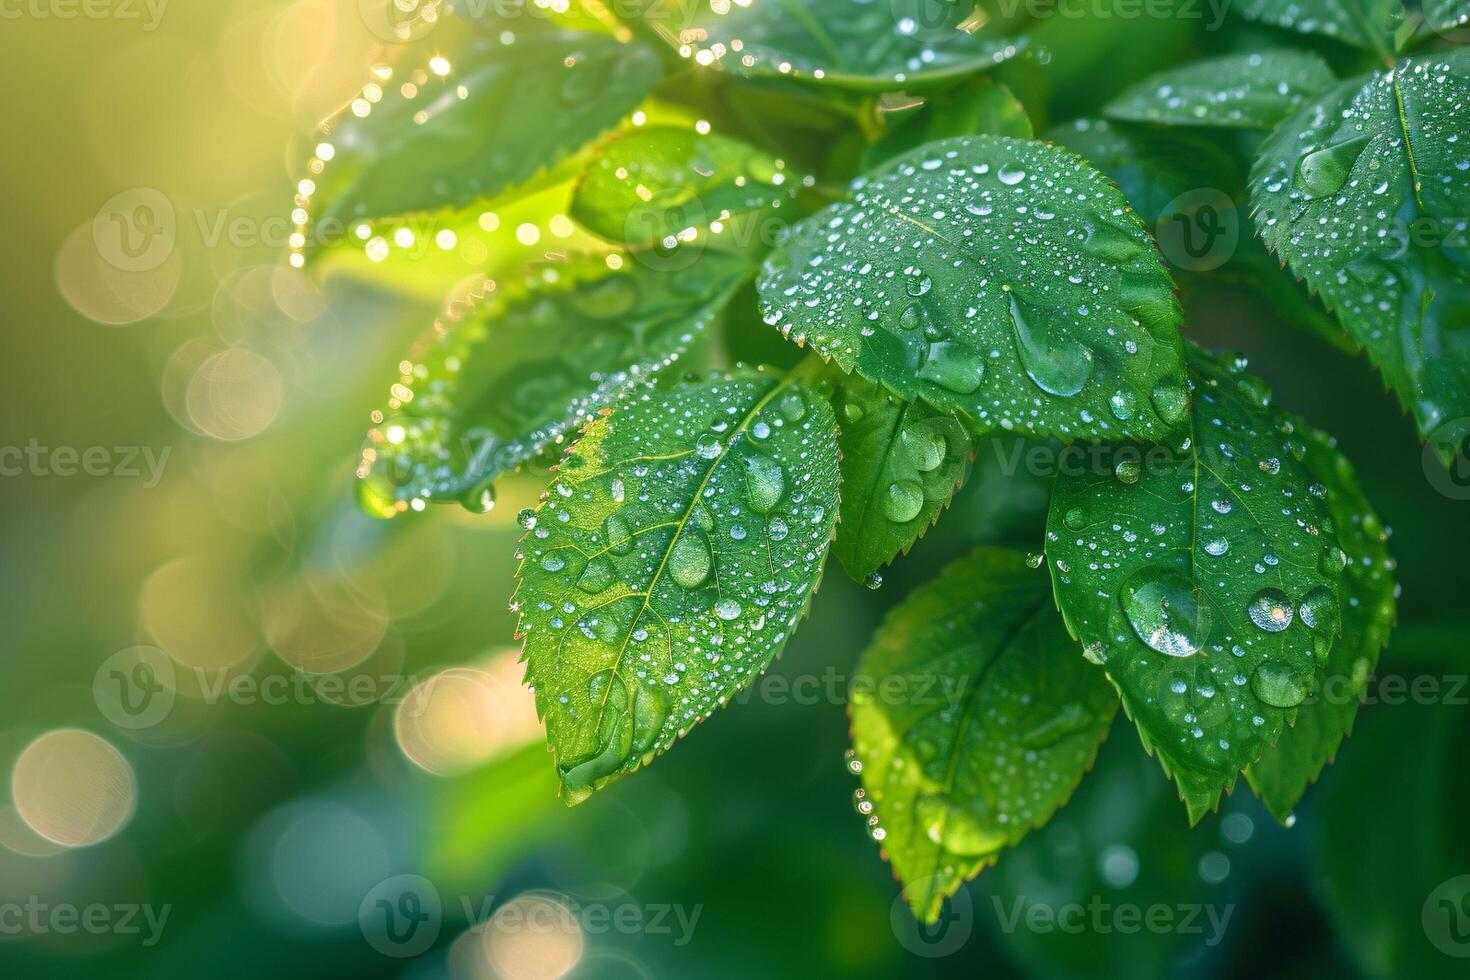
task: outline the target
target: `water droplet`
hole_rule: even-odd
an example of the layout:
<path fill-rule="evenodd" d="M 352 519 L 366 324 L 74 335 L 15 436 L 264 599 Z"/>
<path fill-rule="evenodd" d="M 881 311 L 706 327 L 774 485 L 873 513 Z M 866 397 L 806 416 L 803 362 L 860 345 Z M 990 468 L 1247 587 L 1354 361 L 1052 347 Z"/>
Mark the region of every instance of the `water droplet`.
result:
<path fill-rule="evenodd" d="M 1132 418 L 1136 410 L 1136 398 L 1131 392 L 1119 391 L 1109 397 L 1109 408 L 1114 417 L 1120 421 L 1126 421 Z"/>
<path fill-rule="evenodd" d="M 923 500 L 923 491 L 918 483 L 907 480 L 900 480 L 890 485 L 882 502 L 883 510 L 886 516 L 896 523 L 905 523 L 917 517 L 922 510 Z"/>
<path fill-rule="evenodd" d="M 785 420 L 793 423 L 801 420 L 806 414 L 807 406 L 805 401 L 800 393 L 793 390 L 785 393 L 778 402 L 778 409 Z"/>
<path fill-rule="evenodd" d="M 919 378 L 926 380 L 958 394 L 970 394 L 978 389 L 983 377 L 984 365 L 977 357 L 955 342 L 942 341 L 929 345 L 926 360 L 917 373 Z"/>
<path fill-rule="evenodd" d="M 760 514 L 768 514 L 780 500 L 785 486 L 785 476 L 781 466 L 772 458 L 762 455 L 753 455 L 745 459 L 745 470 L 747 490 L 747 500 L 751 509 Z"/>
<path fill-rule="evenodd" d="M 615 511 L 607 517 L 604 523 L 606 546 L 611 553 L 621 555 L 629 553 L 632 549 L 634 544 L 630 530 L 625 519 L 620 512 Z"/>
<path fill-rule="evenodd" d="M 883 581 L 882 575 L 875 571 L 868 574 L 864 579 L 863 583 L 865 587 L 871 590 L 876 590 L 882 587 Z"/>
<path fill-rule="evenodd" d="M 925 317 L 922 305 L 916 302 L 906 306 L 899 316 L 899 326 L 906 330 L 914 330 L 923 325 Z"/>
<path fill-rule="evenodd" d="M 1338 603 L 1330 590 L 1323 586 L 1318 586 L 1309 591 L 1300 602 L 1298 611 L 1301 621 L 1310 629 L 1317 632 L 1328 632 L 1333 633 L 1337 632 Z"/>
<path fill-rule="evenodd" d="M 1307 694 L 1307 685 L 1294 669 L 1283 663 L 1267 660 L 1254 671 L 1251 678 L 1251 689 L 1258 699 L 1266 704 L 1281 708 L 1290 708 L 1301 704 Z"/>
<path fill-rule="evenodd" d="M 733 621 L 741 614 L 741 607 L 739 603 L 731 599 L 723 599 L 716 603 L 714 610 L 717 617 L 724 621 Z"/>
<path fill-rule="evenodd" d="M 944 437 L 930 426 L 916 425 L 901 430 L 899 437 L 900 448 L 912 466 L 920 472 L 932 472 L 942 464 L 946 455 L 946 443 Z"/>
<path fill-rule="evenodd" d="M 576 583 L 578 588 L 589 593 L 598 593 L 603 591 L 611 585 L 616 577 L 616 572 L 611 562 L 603 557 L 597 557 L 590 560 Z"/>
<path fill-rule="evenodd" d="M 1307 196 L 1313 198 L 1329 196 L 1338 192 L 1346 182 L 1355 163 L 1370 139 L 1367 134 L 1318 149 L 1302 157 L 1298 164 L 1296 176 L 1297 187 Z"/>
<path fill-rule="evenodd" d="M 1118 461 L 1115 467 L 1115 474 L 1118 480 L 1125 484 L 1132 484 L 1137 482 L 1140 477 L 1142 469 L 1141 463 L 1137 458 L 1126 457 Z"/>
<path fill-rule="evenodd" d="M 549 572 L 556 572 L 562 570 L 566 565 L 565 561 L 559 554 L 551 553 L 544 556 L 540 563 L 541 568 Z"/>
<path fill-rule="evenodd" d="M 1137 636 L 1152 649 L 1170 656 L 1183 657 L 1197 653 L 1205 643 L 1209 632 L 1209 612 L 1180 570 L 1157 566 L 1148 566 L 1138 570 L 1123 585 L 1121 600 L 1125 615 Z"/>
<path fill-rule="evenodd" d="M 925 296 L 931 289 L 933 284 L 932 280 L 929 276 L 921 274 L 914 274 L 907 285 L 907 291 L 908 295 L 915 298 Z"/>
<path fill-rule="evenodd" d="M 668 559 L 670 573 L 676 583 L 687 590 L 697 588 L 709 578 L 712 568 L 712 557 L 708 542 L 703 532 L 696 528 L 686 527 L 675 543 Z"/>
<path fill-rule="evenodd" d="M 1065 526 L 1071 530 L 1079 530 L 1086 525 L 1085 515 L 1080 508 L 1071 508 L 1064 514 L 1063 521 Z"/>
<path fill-rule="evenodd" d="M 1168 425 L 1173 426 L 1178 424 L 1186 418 L 1189 408 L 1188 397 L 1183 387 L 1171 384 L 1161 383 L 1153 391 L 1151 397 L 1152 404 L 1162 420 Z"/>
<path fill-rule="evenodd" d="M 492 483 L 487 481 L 465 492 L 459 499 L 461 506 L 472 514 L 482 514 L 490 512 L 494 508 L 496 499 Z"/>
<path fill-rule="evenodd" d="M 1028 552 L 1025 556 L 1025 561 L 1028 567 L 1035 569 L 1040 567 L 1045 558 L 1043 552 Z"/>
<path fill-rule="evenodd" d="M 1072 396 L 1080 392 L 1091 375 L 1094 356 L 1092 351 L 1080 342 L 1056 329 L 1048 331 L 1052 336 L 1040 337 L 1017 297 L 1012 293 L 1010 297 L 1011 315 L 1020 359 L 1029 378 L 1043 391 L 1062 397 Z"/>
<path fill-rule="evenodd" d="M 1248 615 L 1256 626 L 1268 632 L 1279 632 L 1285 630 L 1290 624 L 1293 618 L 1292 604 L 1288 596 L 1277 588 L 1266 588 L 1258 592 L 1250 601 L 1248 607 Z"/>
<path fill-rule="evenodd" d="M 517 522 L 521 528 L 528 531 L 535 528 L 537 521 L 536 515 L 534 510 L 530 508 L 526 508 L 519 511 L 517 515 Z"/>
<path fill-rule="evenodd" d="M 722 447 L 719 439 L 712 434 L 706 433 L 697 438 L 695 451 L 703 459 L 714 459 L 720 455 Z"/>
<path fill-rule="evenodd" d="M 1229 548 L 1228 540 L 1222 536 L 1216 536 L 1207 538 L 1203 541 L 1201 546 L 1206 553 L 1212 556 L 1218 557 L 1226 554 Z"/>

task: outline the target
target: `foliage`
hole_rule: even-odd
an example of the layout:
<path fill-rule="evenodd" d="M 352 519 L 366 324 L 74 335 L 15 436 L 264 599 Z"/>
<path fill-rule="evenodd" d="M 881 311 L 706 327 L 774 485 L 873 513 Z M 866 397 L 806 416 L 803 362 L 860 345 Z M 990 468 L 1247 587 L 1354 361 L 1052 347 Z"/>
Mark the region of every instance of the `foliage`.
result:
<path fill-rule="evenodd" d="M 453 221 L 550 186 L 535 174 L 560 163 L 578 243 L 525 274 L 502 271 L 497 289 L 411 356 L 360 466 L 371 510 L 386 515 L 449 499 L 488 509 L 496 480 L 568 443 L 537 508 L 525 511 L 516 597 L 527 673 L 569 803 L 650 762 L 766 670 L 806 614 L 830 549 L 850 576 L 870 586 L 944 516 L 980 441 L 1009 433 L 1091 447 L 1090 466 L 1057 475 L 1038 554 L 983 548 L 932 572 L 888 618 L 861 661 L 865 675 L 913 684 L 937 678 L 948 700 L 852 700 L 853 770 L 862 774 L 860 807 L 921 919 L 1065 803 L 1093 761 L 1119 706 L 1176 787 L 1191 824 L 1215 810 L 1240 775 L 1283 821 L 1340 748 L 1394 621 L 1397 592 L 1384 529 L 1335 439 L 1279 406 L 1242 360 L 1188 342 L 1180 298 L 1213 283 L 1252 291 L 1338 350 L 1363 350 L 1447 462 L 1470 415 L 1469 60 L 1440 36 L 1464 11 L 1425 3 L 1423 16 L 1379 0 L 1244 4 L 1227 51 L 1128 80 L 1092 117 L 1051 124 L 1024 98 L 1047 68 L 1020 19 L 957 3 L 937 22 L 862 0 L 759 0 L 720 11 L 703 4 L 630 5 L 594 33 L 557 30 L 508 41 L 478 34 L 423 120 L 394 98 L 341 128 L 315 207 L 359 222 L 461 207 Z M 1264 249 L 1248 239 L 1225 267 L 1186 262 L 1164 242 L 1165 224 L 1197 219 L 1201 186 L 1240 194 Z M 509 84 L 515 106 L 475 110 Z M 770 366 L 730 366 L 752 349 Z"/>

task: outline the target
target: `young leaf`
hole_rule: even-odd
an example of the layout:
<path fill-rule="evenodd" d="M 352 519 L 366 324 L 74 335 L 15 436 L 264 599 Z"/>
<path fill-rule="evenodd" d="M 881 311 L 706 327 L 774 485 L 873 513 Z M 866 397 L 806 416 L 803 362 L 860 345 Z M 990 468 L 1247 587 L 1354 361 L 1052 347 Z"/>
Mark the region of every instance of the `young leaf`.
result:
<path fill-rule="evenodd" d="M 766 321 L 798 344 L 810 343 L 820 355 L 909 401 L 923 400 L 939 411 L 961 413 L 978 433 L 999 428 L 1040 435 L 1159 438 L 1184 420 L 1186 403 L 1174 287 L 1154 245 L 1116 187 L 1074 155 L 1043 143 L 976 135 L 935 142 L 896 159 L 854 185 L 854 195 L 801 222 L 765 263 L 758 283 Z"/>
<path fill-rule="evenodd" d="M 1119 120 L 1164 124 L 1269 129 L 1296 110 L 1309 98 L 1334 86 L 1336 78 L 1322 57 L 1308 51 L 1275 50 L 1213 58 L 1165 71 L 1131 87 L 1107 105 L 1105 114 Z"/>
<path fill-rule="evenodd" d="M 1043 825 L 1068 798 L 1094 760 L 1119 703 L 1099 671 L 1085 661 L 1054 608 L 1044 573 L 1028 567 L 1020 552 L 983 547 L 947 566 L 935 580 L 919 588 L 889 615 L 860 662 L 858 675 L 874 679 L 870 691 L 854 697 L 851 710 L 856 763 L 860 763 L 866 803 L 870 801 L 882 844 L 916 916 L 929 923 L 937 919 L 942 901 L 1034 828 Z"/>
<path fill-rule="evenodd" d="M 836 517 L 838 472 L 835 419 L 829 405 L 798 380 L 755 373 L 639 396 L 587 427 L 533 516 L 528 514 L 515 603 L 525 639 L 526 681 L 533 688 L 569 804 L 651 760 L 765 670 L 803 616 L 819 580 Z"/>
<path fill-rule="evenodd" d="M 1396 35 L 1405 15 L 1403 5 L 1397 0 L 1292 0 L 1284 3 L 1280 0 L 1245 0 L 1234 8 L 1246 18 L 1301 33 L 1325 35 L 1374 52 L 1387 59 L 1396 48 Z"/>
<path fill-rule="evenodd" d="M 1351 731 L 1356 713 L 1395 620 L 1397 589 L 1387 545 L 1387 533 L 1363 493 L 1351 465 L 1325 433 L 1301 424 L 1297 432 L 1307 447 L 1303 462 L 1325 494 L 1346 558 L 1341 589 L 1347 600 L 1340 610 L 1314 608 L 1302 603 L 1299 616 L 1326 617 L 1321 626 L 1336 633 L 1340 617 L 1340 637 L 1334 644 L 1323 669 L 1321 688 L 1298 710 L 1294 725 L 1282 733 L 1280 741 L 1245 771 L 1251 787 L 1276 817 L 1284 821 L 1310 785 L 1335 757 L 1339 744 Z"/>
<path fill-rule="evenodd" d="M 1175 781 L 1193 822 L 1199 820 L 1235 782 L 1235 775 L 1275 742 L 1311 689 L 1330 648 L 1340 599 L 1343 558 L 1324 490 L 1303 458 L 1310 452 L 1290 418 L 1270 406 L 1269 392 L 1237 362 L 1226 366 L 1205 353 L 1190 350 L 1194 429 L 1184 451 L 1120 459 L 1114 471 L 1059 475 L 1048 520 L 1047 545 L 1059 606 L 1072 632 L 1086 644 L 1088 658 L 1104 664 L 1145 744 Z"/>
<path fill-rule="evenodd" d="M 909 112 L 891 131 L 868 149 L 863 158 L 863 170 L 869 171 L 892 159 L 927 143 L 956 136 L 988 134 L 1028 139 L 1033 136 L 1032 124 L 1022 105 L 1008 88 L 982 76 Z"/>
<path fill-rule="evenodd" d="M 580 223 L 607 239 L 637 249 L 675 238 L 687 229 L 706 229 L 713 222 L 765 207 L 792 195 L 780 160 L 744 142 L 715 134 L 701 134 L 690 128 L 666 125 L 630 129 L 601 147 L 584 169 L 573 198 L 572 214 Z"/>
<path fill-rule="evenodd" d="M 842 488 L 839 524 L 833 551 L 849 575 L 860 582 L 910 548 L 938 519 L 964 478 L 973 450 L 972 439 L 952 416 L 940 413 L 922 403 L 902 401 L 855 375 L 845 376 L 838 389 Z"/>
<path fill-rule="evenodd" d="M 1251 179 L 1257 229 L 1266 242 L 1323 301 L 1367 352 L 1427 437 L 1443 422 L 1470 416 L 1470 243 L 1470 110 L 1470 52 L 1461 50 L 1404 61 L 1392 71 L 1339 86 L 1283 123 L 1262 146 Z"/>
<path fill-rule="evenodd" d="M 611 127 L 646 95 L 660 76 L 659 60 L 652 49 L 639 43 L 620 43 L 604 35 L 546 29 L 491 37 L 476 35 L 448 52 L 399 68 L 416 85 L 410 98 L 397 82 L 380 84 L 381 102 L 359 100 L 363 114 L 346 113 L 326 130 L 323 140 L 332 147 L 331 157 L 316 180 L 312 206 L 314 222 L 353 223 L 359 219 L 401 215 L 457 207 L 522 183 Z"/>
<path fill-rule="evenodd" d="M 806 84 L 850 91 L 924 90 L 981 72 L 1014 57 L 1025 46 L 1022 38 L 1007 39 L 994 34 L 972 5 L 914 0 L 772 0 L 728 6 L 723 14 L 712 14 L 707 0 L 663 0 L 647 4 L 645 16 L 686 58 L 749 79 L 792 79 Z"/>
<path fill-rule="evenodd" d="M 573 432 L 630 387 L 645 383 L 676 362 L 719 313 L 751 271 L 744 263 L 713 251 L 677 274 L 660 273 L 630 261 L 618 272 L 596 257 L 534 268 L 519 288 L 505 287 L 486 298 L 482 309 L 451 325 L 422 354 L 411 354 L 382 421 L 370 431 L 359 471 L 364 505 L 384 517 L 429 501 L 458 501 L 479 512 L 493 503 L 492 482 Z"/>

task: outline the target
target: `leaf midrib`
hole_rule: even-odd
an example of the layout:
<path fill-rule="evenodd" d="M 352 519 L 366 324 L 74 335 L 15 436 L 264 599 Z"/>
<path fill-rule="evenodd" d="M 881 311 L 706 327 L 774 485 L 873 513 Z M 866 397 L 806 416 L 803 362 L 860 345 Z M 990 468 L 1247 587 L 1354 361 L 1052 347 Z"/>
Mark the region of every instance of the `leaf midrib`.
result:
<path fill-rule="evenodd" d="M 631 621 L 624 639 L 612 664 L 613 676 L 625 684 L 621 669 L 632 636 L 643 616 L 650 610 L 652 597 L 677 543 L 700 502 L 702 493 L 717 470 L 757 415 L 780 392 L 792 384 L 794 379 L 787 377 L 776 382 L 745 416 L 726 442 L 720 453 L 712 460 L 702 479 L 691 495 L 690 502 L 683 516 L 676 524 L 676 529 L 657 568 L 644 591 L 642 605 Z M 614 685 L 607 684 L 592 729 L 594 741 L 601 730 L 609 698 Z M 711 548 L 711 568 L 715 564 L 717 556 Z"/>

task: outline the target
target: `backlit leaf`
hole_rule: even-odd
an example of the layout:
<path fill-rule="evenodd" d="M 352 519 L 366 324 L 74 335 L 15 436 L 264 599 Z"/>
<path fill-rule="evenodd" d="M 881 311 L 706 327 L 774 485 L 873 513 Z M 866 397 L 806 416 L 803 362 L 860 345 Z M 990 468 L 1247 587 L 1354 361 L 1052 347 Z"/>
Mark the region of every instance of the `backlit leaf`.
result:
<path fill-rule="evenodd" d="M 574 432 L 629 388 L 644 384 L 675 363 L 713 320 L 750 271 L 743 262 L 713 252 L 674 274 L 647 269 L 630 260 L 617 272 L 598 257 L 536 267 L 517 285 L 503 286 L 456 322 L 443 323 L 424 351 L 411 353 L 382 420 L 369 434 L 359 471 L 363 500 L 368 509 L 385 516 L 432 501 L 458 501 L 478 513 L 493 503 L 493 481 Z"/>
<path fill-rule="evenodd" d="M 977 433 L 1001 428 L 1039 435 L 1157 438 L 1183 422 L 1185 402 L 1178 325 L 1181 313 L 1155 246 L 1115 186 L 1071 153 L 1038 142 L 977 135 L 931 143 L 854 182 L 853 196 L 803 221 L 767 260 L 758 283 L 766 321 L 798 344 L 809 344 L 824 358 L 910 401 L 921 399 L 940 411 L 960 413 Z"/>
<path fill-rule="evenodd" d="M 920 90 L 984 71 L 1017 55 L 1025 42 L 996 34 L 991 15 L 981 15 L 971 3 L 935 3 L 930 0 L 768 0 L 728 5 L 724 13 L 713 13 L 707 0 L 660 0 L 648 3 L 645 17 L 684 55 L 700 65 L 753 79 L 789 79 L 812 85 L 855 91 Z"/>
<path fill-rule="evenodd" d="M 836 517 L 838 473 L 835 421 L 830 406 L 796 378 L 754 374 L 639 395 L 591 425 L 563 463 L 540 508 L 522 519 L 529 531 L 522 543 L 516 603 L 525 640 L 526 682 L 533 687 L 568 803 L 578 802 L 612 778 L 631 772 L 656 756 L 765 670 L 802 618 L 819 581 Z"/>
<path fill-rule="evenodd" d="M 652 49 L 639 43 L 620 43 L 605 35 L 547 29 L 492 37 L 476 33 L 447 50 L 422 48 L 373 82 L 380 101 L 361 100 L 325 127 L 321 139 L 333 148 L 316 183 L 312 221 L 349 226 L 362 219 L 444 210 L 485 198 L 525 182 L 608 129 L 641 100 L 658 80 L 661 67 Z M 401 83 L 412 84 L 412 97 L 406 95 Z"/>
<path fill-rule="evenodd" d="M 573 198 L 573 217 L 602 237 L 636 248 L 675 239 L 687 229 L 707 229 L 712 222 L 759 209 L 790 196 L 797 182 L 790 182 L 779 159 L 742 141 L 710 133 L 700 134 L 692 127 L 665 125 L 630 129 L 599 148 L 583 172 Z"/>
<path fill-rule="evenodd" d="M 1029 567 L 1019 552 L 984 547 L 951 564 L 892 611 L 859 664 L 857 676 L 874 681 L 857 689 L 851 709 L 856 766 L 860 766 L 864 788 L 859 810 L 870 809 L 876 833 L 916 915 L 928 922 L 937 918 L 942 901 L 1061 807 L 1091 765 L 1116 711 L 1117 698 L 1098 669 L 1086 661 L 1055 610 L 1044 571 Z"/>
<path fill-rule="evenodd" d="M 1386 58 L 1396 47 L 1396 35 L 1404 17 L 1404 6 L 1397 0 L 1289 0 L 1244 0 L 1233 8 L 1246 18 L 1297 32 L 1324 35 L 1378 53 Z"/>

